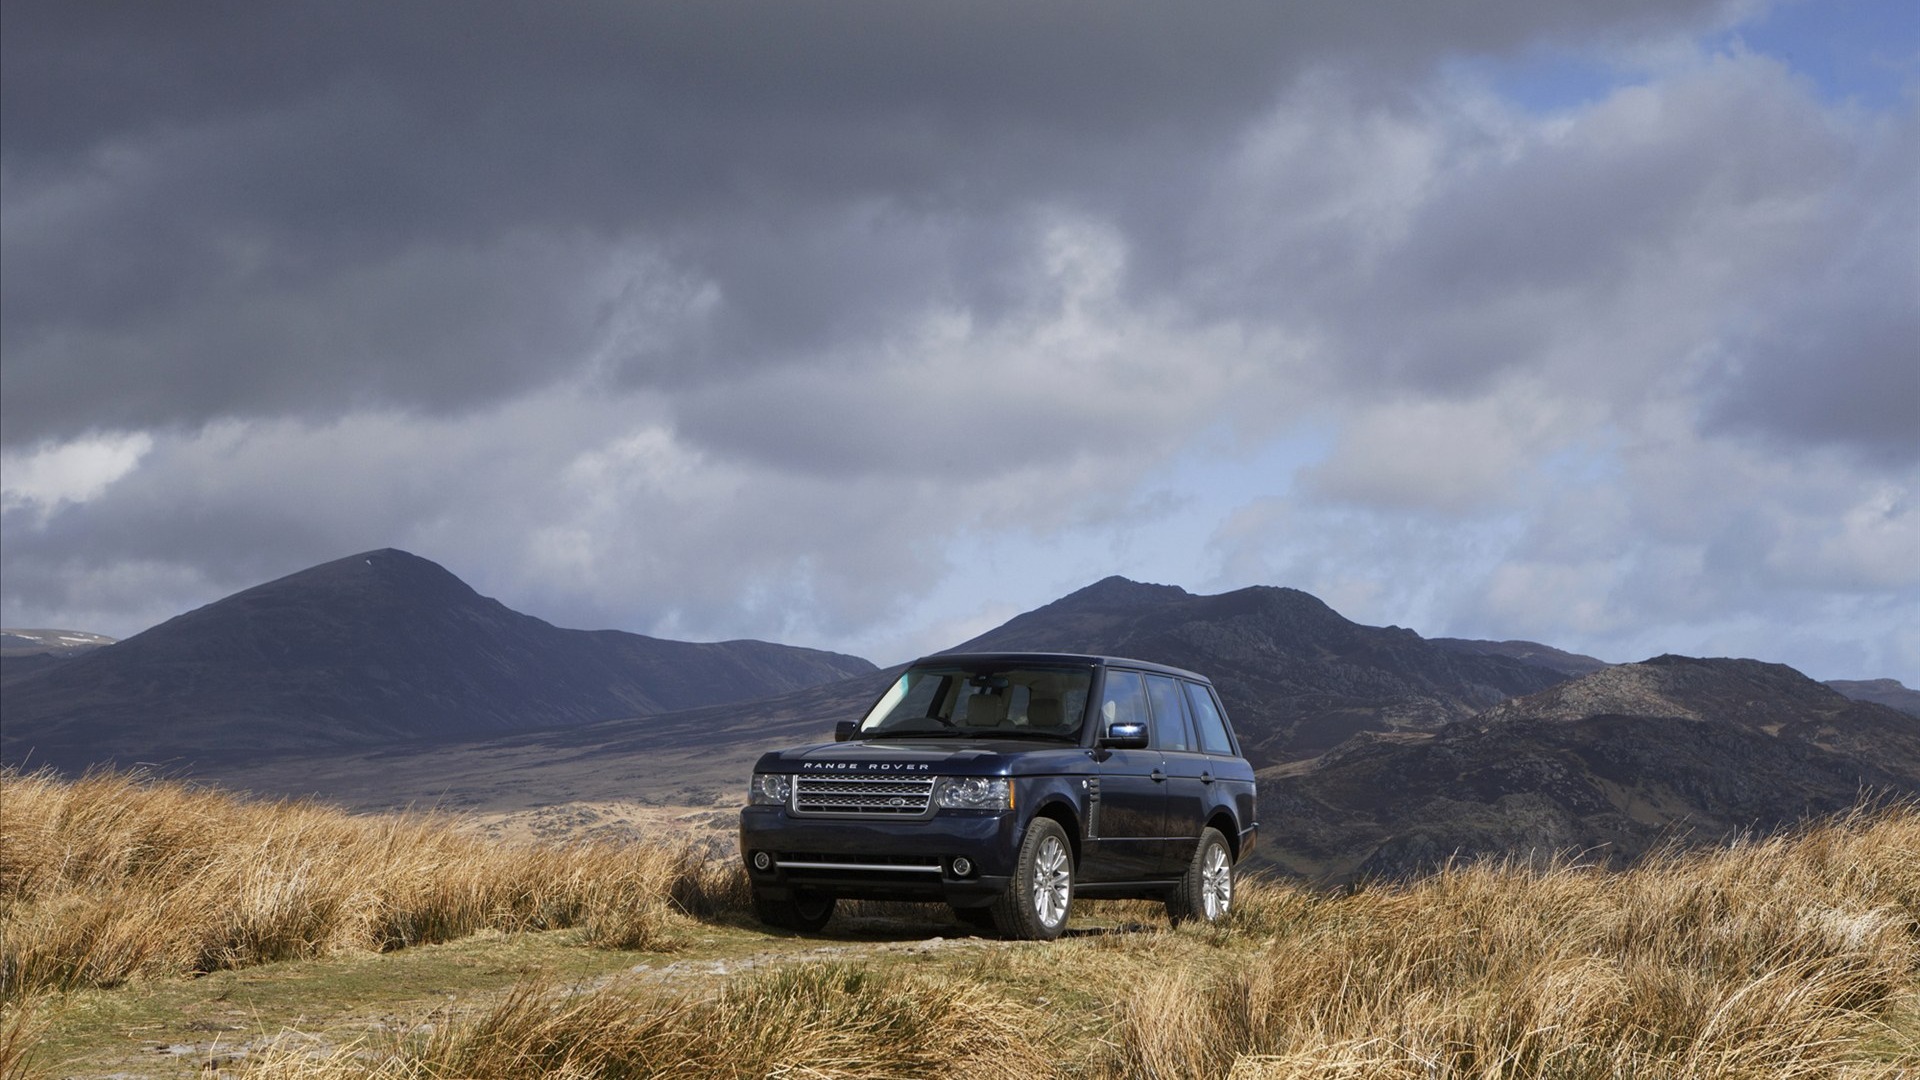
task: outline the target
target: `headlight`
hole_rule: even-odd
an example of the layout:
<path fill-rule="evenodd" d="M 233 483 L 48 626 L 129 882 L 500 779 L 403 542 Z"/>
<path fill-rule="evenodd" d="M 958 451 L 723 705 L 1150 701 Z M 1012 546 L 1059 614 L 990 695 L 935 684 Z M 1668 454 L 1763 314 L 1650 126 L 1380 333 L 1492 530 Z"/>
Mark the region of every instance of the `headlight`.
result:
<path fill-rule="evenodd" d="M 1002 810 L 1012 808 L 1012 786 L 1007 778 L 965 777 L 949 777 L 942 782 L 936 797 L 937 806 L 944 808 L 988 810 Z"/>
<path fill-rule="evenodd" d="M 785 805 L 788 801 L 791 790 L 791 776 L 787 774 L 771 774 L 757 773 L 752 778 L 749 794 L 749 803 L 756 805 Z"/>

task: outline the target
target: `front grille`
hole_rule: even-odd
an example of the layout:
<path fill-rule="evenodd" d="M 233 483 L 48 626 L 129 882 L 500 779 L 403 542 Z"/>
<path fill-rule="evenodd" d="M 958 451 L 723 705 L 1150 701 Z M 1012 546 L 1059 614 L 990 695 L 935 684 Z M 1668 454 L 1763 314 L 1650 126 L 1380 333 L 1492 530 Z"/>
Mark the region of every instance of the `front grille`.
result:
<path fill-rule="evenodd" d="M 917 816 L 926 812 L 930 804 L 934 782 L 933 778 L 908 778 L 880 775 L 796 776 L 793 809 L 799 814 L 865 814 L 895 816 Z"/>

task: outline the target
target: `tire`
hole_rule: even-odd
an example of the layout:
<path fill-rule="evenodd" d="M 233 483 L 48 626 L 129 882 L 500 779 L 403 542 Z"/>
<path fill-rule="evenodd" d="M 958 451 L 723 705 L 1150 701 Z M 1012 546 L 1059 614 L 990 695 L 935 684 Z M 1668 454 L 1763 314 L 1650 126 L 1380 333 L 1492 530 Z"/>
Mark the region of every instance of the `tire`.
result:
<path fill-rule="evenodd" d="M 991 907 L 956 907 L 952 909 L 958 921 L 963 925 L 982 930 L 994 930 L 996 925 Z"/>
<path fill-rule="evenodd" d="M 752 897 L 755 914 L 763 923 L 776 928 L 811 933 L 822 929 L 833 915 L 837 902 L 832 894 L 798 893 L 789 899 L 777 900 L 768 898 L 756 890 Z"/>
<path fill-rule="evenodd" d="M 1165 901 L 1169 917 L 1176 924 L 1191 920 L 1213 925 L 1222 921 L 1230 914 L 1235 886 L 1232 854 L 1223 834 L 1210 827 L 1203 830 L 1192 860 L 1181 878 L 1175 892 Z"/>
<path fill-rule="evenodd" d="M 1020 940 L 1051 940 L 1059 937 L 1065 929 L 1070 912 L 1073 892 L 1072 850 L 1065 830 L 1051 818 L 1037 817 L 1030 822 L 1017 857 L 1013 879 L 1008 888 L 990 907 L 994 924 L 1004 937 Z"/>

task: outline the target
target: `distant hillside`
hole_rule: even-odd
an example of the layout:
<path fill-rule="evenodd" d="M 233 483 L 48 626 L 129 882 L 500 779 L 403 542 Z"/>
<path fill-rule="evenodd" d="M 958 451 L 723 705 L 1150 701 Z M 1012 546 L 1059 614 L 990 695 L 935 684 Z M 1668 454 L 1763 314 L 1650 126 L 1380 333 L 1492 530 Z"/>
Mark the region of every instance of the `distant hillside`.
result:
<path fill-rule="evenodd" d="M 1259 587 L 1211 597 L 1112 577 L 1021 616 L 954 649 L 1036 650 L 1118 654 L 1175 664 L 1213 677 L 1239 732 L 1256 761 L 1275 762 L 1314 756 L 1358 731 L 1435 730 L 1517 693 L 1538 690 L 1562 678 L 1550 670 L 1505 657 L 1471 655 L 1437 648 L 1409 630 L 1372 628 L 1351 623 L 1305 592 Z M 829 739 L 836 720 L 857 719 L 884 690 L 895 668 L 754 700 L 491 738 L 460 746 L 386 750 L 289 769 L 245 769 L 218 774 L 235 787 L 292 794 L 320 793 L 359 806 L 385 806 L 444 796 L 450 805 L 500 805 L 564 791 L 572 798 L 668 797 L 683 789 L 718 790 L 732 799 L 760 751 L 797 742 Z"/>
<path fill-rule="evenodd" d="M 1173 586 L 1142 584 L 1111 576 L 962 644 L 957 650 L 1052 650 L 1116 654 L 1172 664 L 1201 672 L 1215 680 L 1244 742 L 1261 763 L 1314 757 L 1360 731 L 1431 730 L 1471 715 L 1512 695 L 1536 692 L 1566 678 L 1548 667 L 1507 657 L 1441 647 L 1404 628 L 1374 628 L 1349 621 L 1308 593 L 1286 588 L 1256 587 L 1202 597 Z"/>
<path fill-rule="evenodd" d="M 1909 688 L 1897 680 L 1888 678 L 1869 680 L 1828 680 L 1825 685 L 1852 699 L 1884 705 L 1920 718 L 1920 692 Z"/>
<path fill-rule="evenodd" d="M 854 657 L 755 641 L 692 644 L 620 632 L 564 630 L 479 595 L 436 563 L 390 548 L 337 560 L 243 591 L 118 643 L 5 683 L 0 758 L 77 769 L 100 762 L 233 760 L 409 739 L 469 739 L 756 698 L 874 671 L 872 664 Z"/>
<path fill-rule="evenodd" d="M 1432 638 L 1430 643 L 1448 650 L 1479 655 L 1503 656 L 1546 668 L 1570 677 L 1585 675 L 1609 667 L 1606 662 L 1590 656 L 1565 651 L 1535 642 L 1518 640 L 1492 641 L 1452 638 Z"/>
<path fill-rule="evenodd" d="M 1374 874 L 1396 875 L 1427 869 L 1451 856 L 1576 850 L 1596 859 L 1631 860 L 1666 838 L 1714 839 L 1748 828 L 1766 830 L 1853 805 L 1864 791 L 1920 795 L 1920 720 L 1872 703 L 1855 702 L 1785 666 L 1748 660 L 1706 660 L 1667 656 L 1621 665 L 1512 701 L 1432 735 L 1362 736 L 1307 767 L 1273 771 L 1262 780 L 1262 820 L 1275 824 L 1265 854 L 1298 873 L 1335 880 Z"/>
<path fill-rule="evenodd" d="M 114 643 L 115 639 L 102 635 L 78 631 L 50 629 L 9 629 L 0 629 L 0 656 L 59 654 L 75 655 Z"/>
<path fill-rule="evenodd" d="M 81 631 L 50 629 L 10 629 L 0 629 L 0 683 L 48 668 L 114 642 L 113 638 Z"/>

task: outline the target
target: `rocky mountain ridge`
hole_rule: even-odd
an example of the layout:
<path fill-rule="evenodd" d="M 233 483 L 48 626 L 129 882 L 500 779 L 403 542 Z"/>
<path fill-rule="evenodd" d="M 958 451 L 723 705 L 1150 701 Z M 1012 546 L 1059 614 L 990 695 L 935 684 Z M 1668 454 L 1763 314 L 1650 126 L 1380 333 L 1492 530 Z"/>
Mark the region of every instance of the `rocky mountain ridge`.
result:
<path fill-rule="evenodd" d="M 1589 860 L 1629 862 L 1664 842 L 1722 838 L 1744 830 L 1768 831 L 1810 816 L 1844 810 L 1863 798 L 1920 796 L 1920 720 L 1875 703 L 1855 701 L 1782 665 L 1754 661 L 1661 656 L 1641 663 L 1620 665 L 1505 703 L 1430 735 L 1357 737 L 1305 768 L 1270 772 L 1262 781 L 1263 818 L 1287 823 L 1274 833 L 1266 854 L 1294 873 L 1327 881 L 1422 872 L 1449 858 L 1492 855 L 1540 858 L 1569 851 Z"/>

